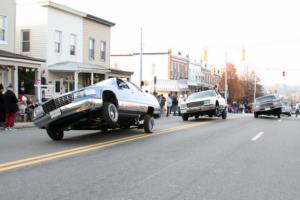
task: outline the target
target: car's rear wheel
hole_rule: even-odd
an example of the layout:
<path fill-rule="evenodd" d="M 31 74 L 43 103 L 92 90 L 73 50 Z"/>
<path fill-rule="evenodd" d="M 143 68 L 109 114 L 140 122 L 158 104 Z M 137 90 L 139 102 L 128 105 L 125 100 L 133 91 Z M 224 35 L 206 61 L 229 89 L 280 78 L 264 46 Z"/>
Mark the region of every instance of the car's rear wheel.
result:
<path fill-rule="evenodd" d="M 189 115 L 183 114 L 182 117 L 183 121 L 187 121 L 189 117 L 187 116 Z"/>
<path fill-rule="evenodd" d="M 199 114 L 198 114 L 194 116 L 196 118 L 194 119 L 199 119 Z"/>
<path fill-rule="evenodd" d="M 258 114 L 256 113 L 254 113 L 254 117 L 257 118 L 258 118 Z"/>
<path fill-rule="evenodd" d="M 103 117 L 105 121 L 106 122 L 110 125 L 115 125 L 117 123 L 118 119 L 118 112 L 117 108 L 114 104 L 109 102 L 105 102 L 103 105 L 103 109 L 102 111 Z"/>
<path fill-rule="evenodd" d="M 277 114 L 277 117 L 280 118 L 281 118 L 281 114 Z"/>
<path fill-rule="evenodd" d="M 148 115 L 145 115 L 144 120 L 144 131 L 147 133 L 151 133 L 153 132 L 154 124 L 154 118 L 150 115 L 146 114 Z"/>
<path fill-rule="evenodd" d="M 215 106 L 215 113 L 214 111 L 215 116 L 219 117 L 220 113 L 219 105 L 217 103 Z"/>
<path fill-rule="evenodd" d="M 227 117 L 227 110 L 225 108 L 222 112 L 222 119 L 226 119 Z"/>
<path fill-rule="evenodd" d="M 62 140 L 64 136 L 64 132 L 62 128 L 50 128 L 50 127 L 46 129 L 48 135 L 52 140 L 57 141 Z"/>

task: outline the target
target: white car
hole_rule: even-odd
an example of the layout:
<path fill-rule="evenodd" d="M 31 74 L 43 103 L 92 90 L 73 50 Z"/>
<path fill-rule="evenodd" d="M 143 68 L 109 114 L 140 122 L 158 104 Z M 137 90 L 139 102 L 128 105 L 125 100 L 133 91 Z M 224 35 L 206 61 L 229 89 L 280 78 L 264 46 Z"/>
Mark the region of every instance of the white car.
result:
<path fill-rule="evenodd" d="M 227 105 L 224 98 L 216 91 L 214 90 L 206 90 L 208 91 L 204 91 L 191 94 L 184 103 L 180 104 L 180 109 L 182 116 L 183 121 L 187 121 L 189 117 L 192 117 L 199 118 L 199 116 L 207 115 L 210 117 L 217 116 L 215 117 L 220 117 L 220 116 L 224 119 L 228 118 L 227 117 Z"/>
<path fill-rule="evenodd" d="M 63 139 L 65 130 L 101 130 L 105 131 L 109 128 L 130 128 L 131 126 L 143 128 L 147 134 L 153 132 L 154 118 L 158 118 L 160 113 L 160 106 L 156 98 L 152 95 L 144 92 L 131 82 L 120 80 L 122 79 L 111 78 L 85 88 L 80 89 L 51 99 L 41 105 L 34 110 L 34 122 L 37 127 L 46 129 L 50 138 L 54 140 L 59 140 Z"/>
<path fill-rule="evenodd" d="M 292 108 L 288 101 L 284 101 L 280 104 L 282 104 L 281 110 L 282 108 L 281 113 L 286 115 L 290 117 L 292 113 Z"/>

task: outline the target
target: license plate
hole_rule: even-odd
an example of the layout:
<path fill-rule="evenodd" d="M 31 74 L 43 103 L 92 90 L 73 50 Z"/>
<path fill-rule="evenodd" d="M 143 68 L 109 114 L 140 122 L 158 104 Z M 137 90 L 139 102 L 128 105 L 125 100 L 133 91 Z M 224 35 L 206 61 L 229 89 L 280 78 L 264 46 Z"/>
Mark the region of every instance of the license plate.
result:
<path fill-rule="evenodd" d="M 267 111 L 271 109 L 268 107 L 265 108 L 266 112 Z"/>
<path fill-rule="evenodd" d="M 61 115 L 61 113 L 60 109 L 55 109 L 57 110 L 54 110 L 49 113 L 51 118 L 54 118 Z"/>

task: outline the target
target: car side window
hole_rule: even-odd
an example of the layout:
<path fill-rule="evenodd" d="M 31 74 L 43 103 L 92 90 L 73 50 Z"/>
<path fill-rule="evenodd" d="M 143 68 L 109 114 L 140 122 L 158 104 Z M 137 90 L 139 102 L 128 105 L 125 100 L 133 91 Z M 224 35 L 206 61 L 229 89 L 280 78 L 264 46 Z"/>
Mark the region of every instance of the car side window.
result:
<path fill-rule="evenodd" d="M 117 84 L 119 89 L 131 89 L 129 87 L 123 80 L 117 79 Z"/>
<path fill-rule="evenodd" d="M 136 91 L 137 92 L 142 92 L 142 90 L 135 85 L 135 84 L 130 82 L 126 82 L 132 90 Z"/>

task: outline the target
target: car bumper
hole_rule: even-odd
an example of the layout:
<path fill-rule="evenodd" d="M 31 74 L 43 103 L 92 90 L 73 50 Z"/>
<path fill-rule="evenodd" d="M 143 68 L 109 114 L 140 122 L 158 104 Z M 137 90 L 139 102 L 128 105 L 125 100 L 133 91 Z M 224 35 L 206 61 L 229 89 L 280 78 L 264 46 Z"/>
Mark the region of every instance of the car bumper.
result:
<path fill-rule="evenodd" d="M 262 109 L 258 110 L 255 110 L 255 113 L 261 115 L 261 114 L 264 115 L 262 114 L 270 115 L 274 115 L 281 114 L 282 112 L 281 107 L 276 107 L 278 108 L 273 108 L 261 110 Z"/>
<path fill-rule="evenodd" d="M 102 108 L 103 103 L 102 99 L 91 97 L 93 98 L 84 99 L 76 101 L 73 102 L 67 105 L 61 107 L 49 113 L 45 113 L 40 116 L 36 117 L 33 121 L 36 126 L 40 128 L 43 128 L 52 123 L 62 118 L 68 117 L 72 115 L 82 113 L 88 111 L 96 110 Z"/>
<path fill-rule="evenodd" d="M 183 114 L 187 114 L 200 113 L 200 114 L 202 113 L 211 112 L 209 111 L 214 111 L 215 109 L 215 105 L 213 104 L 208 104 L 210 105 L 205 105 L 194 107 L 192 107 L 180 108 L 181 113 Z"/>

